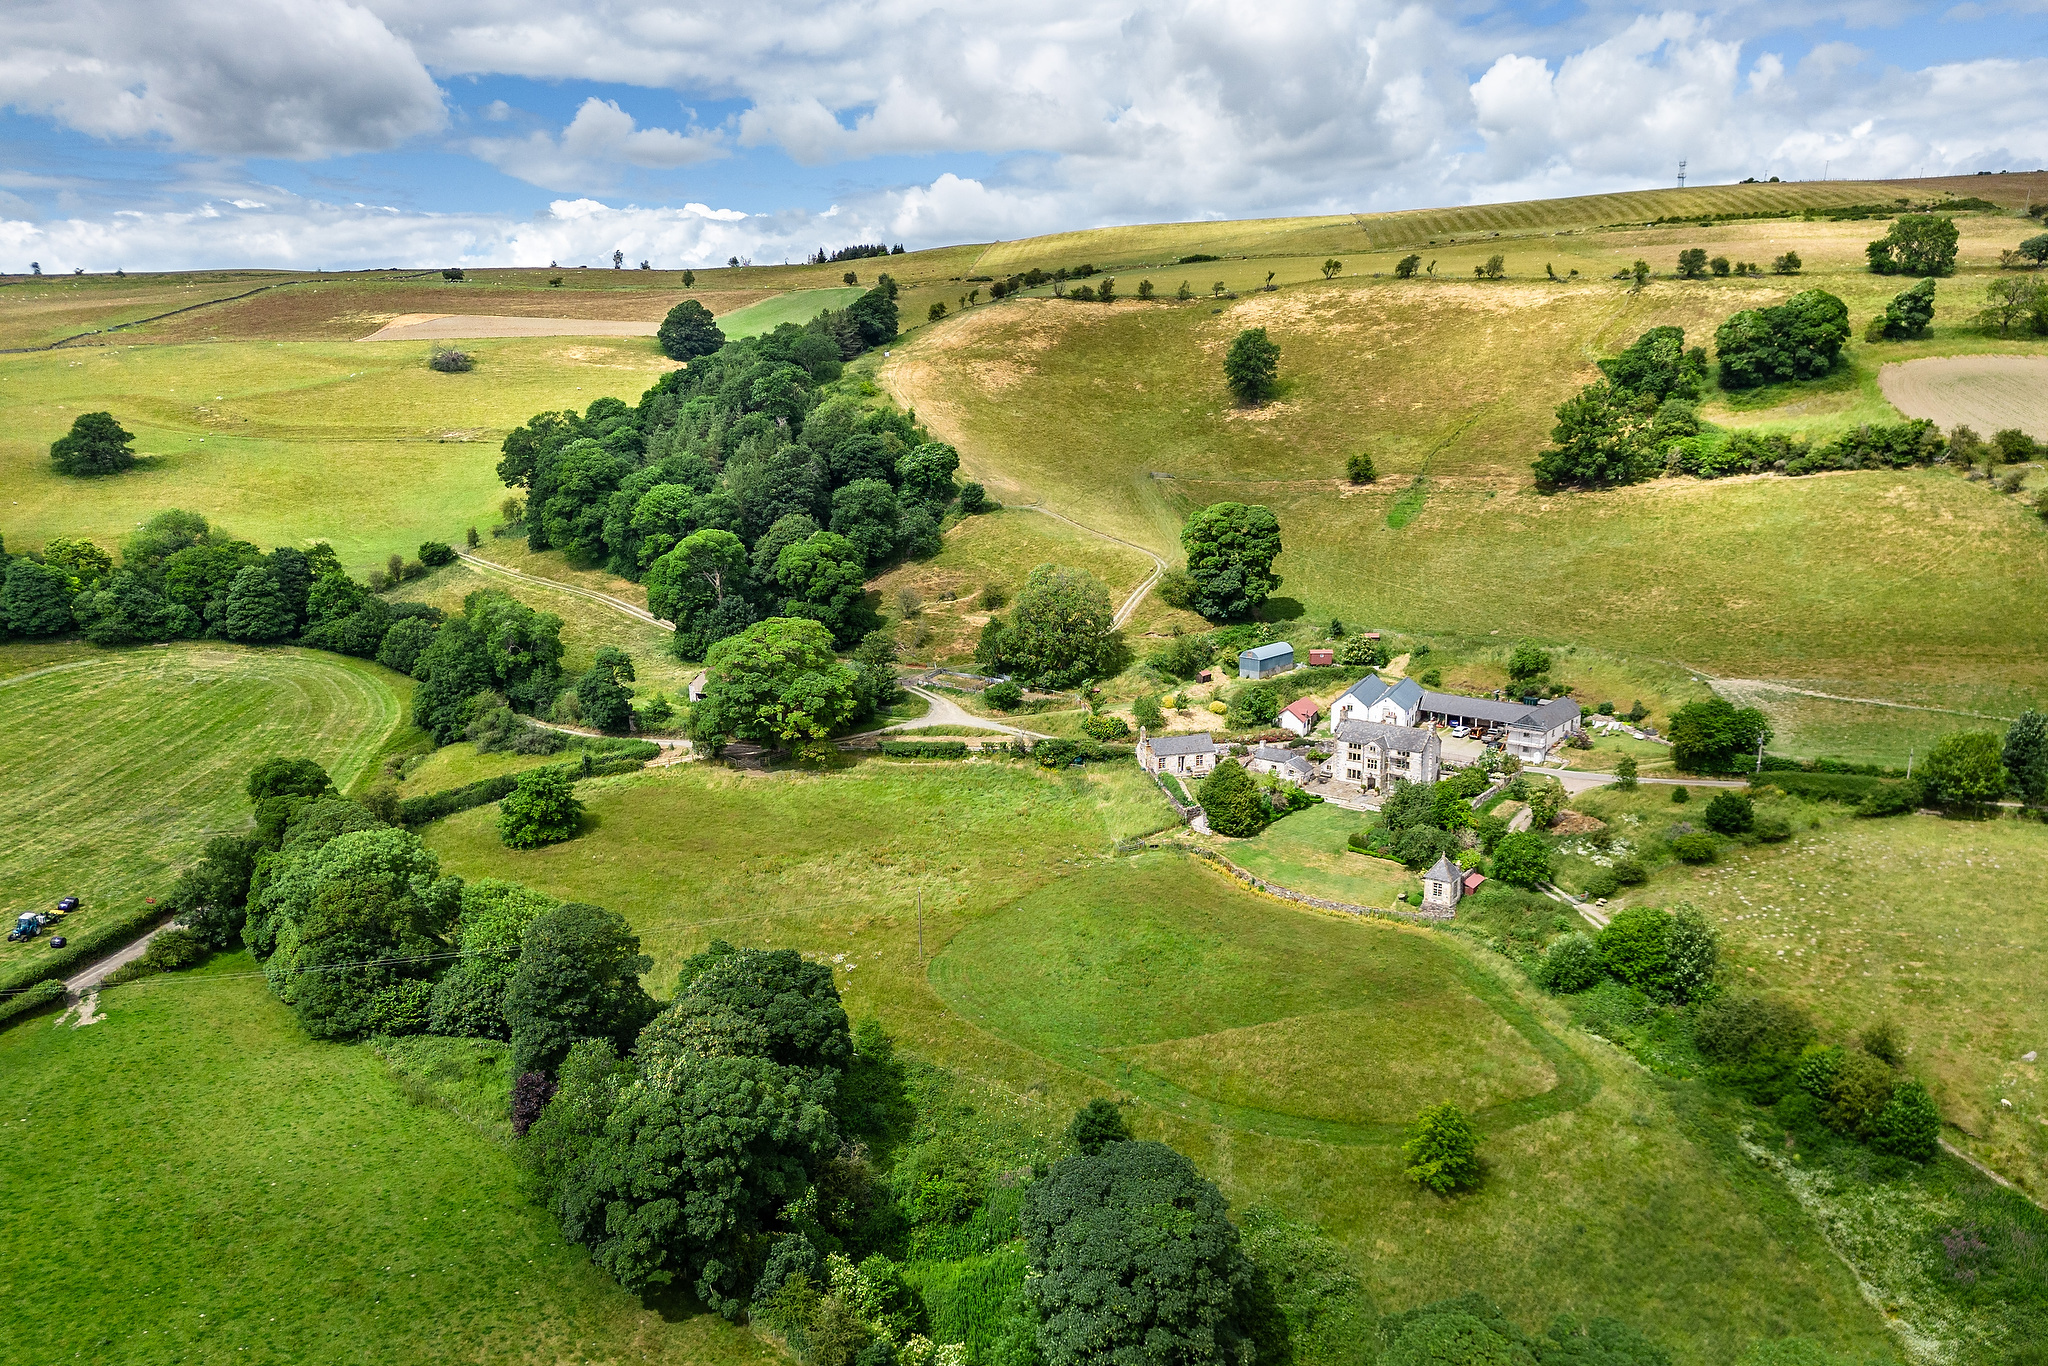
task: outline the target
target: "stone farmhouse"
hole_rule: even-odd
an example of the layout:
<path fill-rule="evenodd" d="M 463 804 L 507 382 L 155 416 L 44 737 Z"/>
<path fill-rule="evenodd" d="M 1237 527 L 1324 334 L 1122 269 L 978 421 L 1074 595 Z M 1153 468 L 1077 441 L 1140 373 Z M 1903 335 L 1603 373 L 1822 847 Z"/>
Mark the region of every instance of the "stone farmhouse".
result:
<path fill-rule="evenodd" d="M 1440 775 L 1442 742 L 1436 732 L 1406 725 L 1397 725 L 1361 720 L 1348 720 L 1335 722 L 1328 770 L 1332 780 L 1356 785 L 1369 791 L 1390 791 L 1397 780 L 1426 784 L 1437 782 Z"/>
<path fill-rule="evenodd" d="M 1527 762 L 1542 762 L 1559 743 L 1582 728 L 1582 708 L 1570 698 L 1556 698 L 1536 704 L 1469 697 L 1424 690 L 1414 680 L 1404 679 L 1394 683 L 1369 675 L 1335 701 L 1330 712 L 1333 730 L 1347 719 L 1409 728 L 1434 724 L 1470 728 L 1498 735 L 1506 751 Z"/>
<path fill-rule="evenodd" d="M 1210 733 L 1151 737 L 1141 727 L 1135 754 L 1141 766 L 1150 772 L 1165 773 L 1194 778 L 1206 777 L 1227 752 L 1217 745 Z"/>

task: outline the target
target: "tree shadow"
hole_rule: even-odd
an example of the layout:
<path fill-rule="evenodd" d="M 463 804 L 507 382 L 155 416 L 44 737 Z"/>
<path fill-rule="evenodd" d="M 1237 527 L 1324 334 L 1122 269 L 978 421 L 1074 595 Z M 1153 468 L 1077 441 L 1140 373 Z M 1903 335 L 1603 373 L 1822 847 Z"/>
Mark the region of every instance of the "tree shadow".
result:
<path fill-rule="evenodd" d="M 1289 597 L 1269 597 L 1261 605 L 1256 614 L 1257 618 L 1269 622 L 1295 621 L 1305 616 L 1305 607 L 1300 600 Z"/>

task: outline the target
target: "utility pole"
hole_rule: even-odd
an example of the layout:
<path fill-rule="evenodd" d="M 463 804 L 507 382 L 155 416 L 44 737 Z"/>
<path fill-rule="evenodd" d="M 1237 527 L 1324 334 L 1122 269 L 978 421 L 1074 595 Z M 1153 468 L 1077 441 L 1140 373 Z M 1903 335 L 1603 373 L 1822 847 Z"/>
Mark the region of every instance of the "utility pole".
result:
<path fill-rule="evenodd" d="M 919 962 L 921 967 L 924 957 L 922 938 L 922 916 L 921 912 L 922 894 L 920 889 L 917 895 L 917 938 Z"/>
<path fill-rule="evenodd" d="M 1909 781 L 1911 777 L 1914 758 L 1914 751 L 1909 747 L 1909 759 L 1906 772 L 1906 776 Z"/>
<path fill-rule="evenodd" d="M 1685 187 L 1686 180 L 1687 162 L 1685 159 L 1681 159 L 1678 165 L 1677 187 L 1681 189 Z"/>
<path fill-rule="evenodd" d="M 1758 740 L 1757 757 L 1755 772 L 1760 773 L 1764 750 L 1765 741 L 1763 736 L 1760 735 Z"/>

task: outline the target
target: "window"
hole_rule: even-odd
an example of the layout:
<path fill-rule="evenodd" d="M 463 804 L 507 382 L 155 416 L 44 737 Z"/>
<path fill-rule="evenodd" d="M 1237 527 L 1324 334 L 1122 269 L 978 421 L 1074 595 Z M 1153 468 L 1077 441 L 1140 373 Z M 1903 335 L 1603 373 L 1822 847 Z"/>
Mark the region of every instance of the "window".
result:
<path fill-rule="evenodd" d="M 1363 778 L 1363 773 L 1359 768 L 1355 767 L 1347 768 L 1347 776 L 1350 781 L 1355 782 L 1361 782 Z"/>
<path fill-rule="evenodd" d="M 1375 760 L 1368 760 L 1365 765 L 1367 769 L 1376 771 L 1378 768 L 1378 762 Z"/>

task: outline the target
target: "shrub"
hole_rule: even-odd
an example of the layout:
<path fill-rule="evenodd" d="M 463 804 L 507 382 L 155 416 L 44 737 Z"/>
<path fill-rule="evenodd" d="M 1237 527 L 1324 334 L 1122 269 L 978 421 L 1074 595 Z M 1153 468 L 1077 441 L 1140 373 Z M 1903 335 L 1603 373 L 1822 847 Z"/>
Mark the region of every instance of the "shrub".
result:
<path fill-rule="evenodd" d="M 1532 830 L 1502 836 L 1492 852 L 1493 876 L 1512 885 L 1528 888 L 1550 881 L 1552 874 L 1550 850 L 1544 840 Z"/>
<path fill-rule="evenodd" d="M 890 757 L 907 758 L 955 759 L 964 758 L 967 752 L 965 741 L 938 741 L 884 740 L 878 742 L 880 752 Z"/>
<path fill-rule="evenodd" d="M 1673 920 L 1663 910 L 1650 907 L 1631 907 L 1616 913 L 1599 933 L 1596 942 L 1605 971 L 1621 981 L 1655 997 L 1670 997 L 1673 986 L 1671 947 Z"/>
<path fill-rule="evenodd" d="M 1708 802 L 1703 819 L 1709 829 L 1726 836 L 1735 836 L 1749 831 L 1755 823 L 1754 809 L 1750 798 L 1745 794 L 1730 790 L 1722 790 Z"/>
<path fill-rule="evenodd" d="M 1477 1152 L 1477 1141 L 1462 1110 L 1453 1103 L 1447 1102 L 1421 1110 L 1401 1151 L 1408 1164 L 1403 1172 L 1409 1179 L 1439 1195 L 1448 1195 L 1460 1188 L 1475 1184 L 1480 1174 Z"/>
<path fill-rule="evenodd" d="M 1792 1089 L 1802 1054 L 1816 1035 L 1812 1018 L 1800 1007 L 1780 999 L 1728 992 L 1701 1004 L 1693 1020 L 1693 1043 L 1714 1069 L 1715 1076 L 1759 1104 L 1774 1104 Z"/>
<path fill-rule="evenodd" d="M 1014 711 L 1023 702 L 1023 689 L 1015 683 L 1006 681 L 992 685 L 986 689 L 983 695 L 985 701 L 994 709 L 1004 712 Z"/>
<path fill-rule="evenodd" d="M 1230 702 L 1238 726 L 1257 727 L 1273 724 L 1281 708 L 1278 690 L 1270 684 L 1255 683 L 1240 688 Z"/>
<path fill-rule="evenodd" d="M 1617 763 L 1615 771 L 1615 785 L 1618 789 L 1630 790 L 1638 787 L 1638 764 L 1633 756 L 1624 755 Z"/>
<path fill-rule="evenodd" d="M 1924 1162 L 1931 1160 L 1939 1151 L 1941 1121 L 1938 1111 L 1924 1086 L 1916 1080 L 1909 1079 L 1896 1085 L 1886 1102 L 1869 1124 L 1868 1140 L 1873 1149 L 1883 1154 Z"/>
<path fill-rule="evenodd" d="M 1690 796 L 1688 789 L 1683 785 L 1677 785 L 1672 788 L 1671 799 L 1673 803 L 1683 804 L 1689 802 Z"/>
<path fill-rule="evenodd" d="M 1902 1062 L 1903 1048 L 1898 1038 L 1896 1026 L 1889 1020 L 1881 1020 L 1874 1023 L 1859 1034 L 1857 1043 L 1867 1053 L 1894 1067 Z"/>
<path fill-rule="evenodd" d="M 1927 756 L 1923 776 L 1928 791 L 1942 802 L 1969 805 L 1993 801 L 2002 796 L 2007 785 L 2007 776 L 2003 766 L 2003 738 L 1990 732 L 1966 731 L 1943 736 Z"/>
<path fill-rule="evenodd" d="M 1211 829 L 1225 835 L 1243 838 L 1255 835 L 1271 821 L 1274 813 L 1250 775 L 1237 762 L 1223 761 L 1201 784 L 1196 794 L 1197 800 L 1207 814 Z"/>
<path fill-rule="evenodd" d="M 1584 990 L 1599 981 L 1605 968 L 1595 941 L 1582 931 L 1553 940 L 1532 971 L 1532 977 L 1538 985 L 1555 994 L 1569 994 Z"/>
<path fill-rule="evenodd" d="M 1860 1051 L 1838 1051 L 1837 1066 L 1822 1104 L 1821 1117 L 1831 1128 L 1844 1135 L 1861 1138 L 1868 1135 L 1876 1119 L 1891 1099 L 1897 1083 L 1892 1069 L 1882 1061 Z"/>
<path fill-rule="evenodd" d="M 1155 730 L 1164 725 L 1165 718 L 1158 698 L 1148 694 L 1135 699 L 1132 705 L 1133 718 L 1142 726 Z"/>
<path fill-rule="evenodd" d="M 29 1014 L 65 999 L 67 994 L 63 981 L 55 979 L 46 979 L 7 995 L 0 995 L 0 1023 Z"/>
<path fill-rule="evenodd" d="M 1077 1110 L 1065 1133 L 1068 1144 L 1085 1155 L 1095 1155 L 1111 1144 L 1132 1141 L 1133 1134 L 1116 1103 L 1098 1097 Z"/>
<path fill-rule="evenodd" d="M 474 367 L 474 358 L 469 354 L 454 347 L 435 347 L 428 362 L 431 369 L 444 373 L 463 373 L 471 371 Z"/>
<path fill-rule="evenodd" d="M 507 847 L 530 850 L 575 836 L 584 807 L 574 796 L 571 777 L 557 768 L 532 769 L 516 777 L 514 790 L 503 799 L 498 824 L 499 837 Z"/>
<path fill-rule="evenodd" d="M 403 825 L 419 825 L 462 811 L 501 800 L 513 792 L 517 785 L 517 778 L 512 775 L 501 775 L 457 788 L 405 799 L 398 804 L 397 818 Z"/>
<path fill-rule="evenodd" d="M 1676 836 L 1671 842 L 1672 851 L 1680 861 L 1690 864 L 1702 864 L 1714 862 L 1718 852 L 1717 843 L 1712 836 L 1704 832 L 1694 831 Z"/>
<path fill-rule="evenodd" d="M 1589 877 L 1584 885 L 1583 896 L 1597 900 L 1610 898 L 1617 894 L 1621 884 L 1615 873 L 1610 869 L 1600 869 Z"/>
<path fill-rule="evenodd" d="M 1130 725 L 1120 717 L 1104 714 L 1086 717 L 1082 723 L 1082 729 L 1089 737 L 1098 741 L 1110 741 L 1128 738 L 1131 734 Z"/>
<path fill-rule="evenodd" d="M 452 547 L 444 543 L 428 541 L 421 544 L 418 551 L 419 562 L 430 568 L 437 568 L 454 562 L 457 554 Z"/>
<path fill-rule="evenodd" d="M 1816 289 L 1795 294 L 1783 304 L 1764 309 L 1738 311 L 1716 330 L 1716 350 L 1720 365 L 1720 383 L 1724 388 L 1739 389 L 1786 380 L 1816 379 L 1832 370 L 1850 334 L 1846 305 L 1835 295 Z"/>
<path fill-rule="evenodd" d="M 1621 885 L 1628 886 L 1640 885 L 1648 880 L 1647 870 L 1640 860 L 1633 857 L 1625 856 L 1614 861 L 1610 870 Z"/>
<path fill-rule="evenodd" d="M 1356 484 L 1369 484 L 1376 481 L 1376 470 L 1371 454 L 1364 452 L 1357 452 L 1347 458 L 1346 469 L 1349 482 Z"/>

